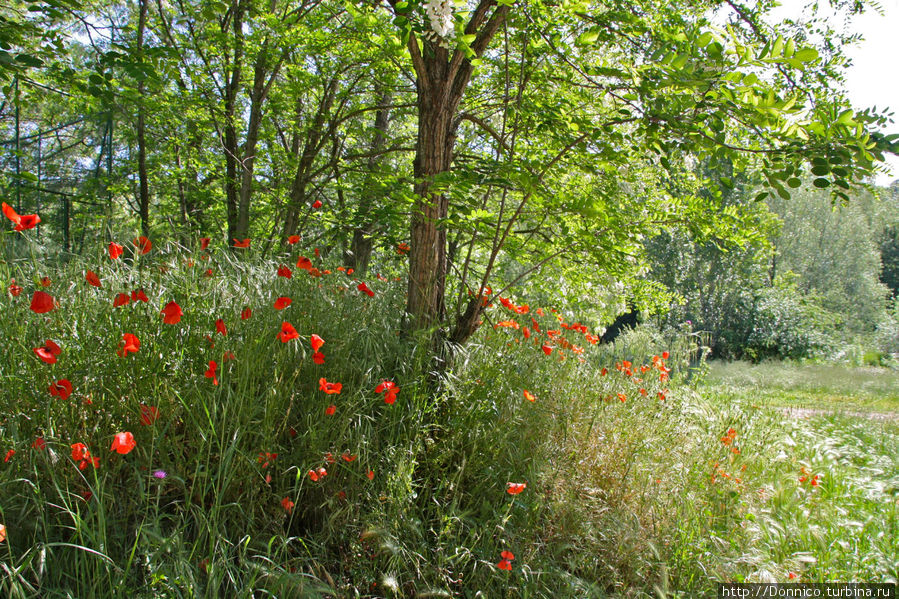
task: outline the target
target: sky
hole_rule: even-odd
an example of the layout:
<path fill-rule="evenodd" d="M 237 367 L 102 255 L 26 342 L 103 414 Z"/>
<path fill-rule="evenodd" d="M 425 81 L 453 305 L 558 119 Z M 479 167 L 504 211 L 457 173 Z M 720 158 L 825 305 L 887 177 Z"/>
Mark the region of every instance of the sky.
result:
<path fill-rule="evenodd" d="M 864 39 L 848 49 L 846 53 L 853 63 L 846 73 L 846 84 L 847 94 L 854 108 L 858 110 L 875 106 L 879 109 L 887 107 L 896 113 L 893 123 L 883 130 L 884 134 L 899 133 L 899 0 L 878 0 L 884 14 L 879 14 L 870 8 L 863 14 L 854 18 L 850 29 L 862 34 Z M 782 15 L 797 19 L 808 0 L 781 0 L 781 5 L 772 16 Z M 876 184 L 884 186 L 899 178 L 899 157 L 888 154 L 888 166 L 892 172 L 877 176 Z"/>

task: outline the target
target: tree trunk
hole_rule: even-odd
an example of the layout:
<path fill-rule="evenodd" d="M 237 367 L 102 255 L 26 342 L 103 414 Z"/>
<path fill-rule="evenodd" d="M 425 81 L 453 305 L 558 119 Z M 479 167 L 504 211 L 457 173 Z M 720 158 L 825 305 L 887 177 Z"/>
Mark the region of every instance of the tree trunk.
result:
<path fill-rule="evenodd" d="M 223 142 L 226 164 L 226 177 L 225 181 L 226 201 L 226 210 L 228 225 L 228 244 L 239 235 L 239 210 L 240 182 L 238 171 L 240 167 L 239 160 L 239 146 L 236 125 L 236 103 L 240 84 L 243 55 L 243 9 L 240 0 L 233 0 L 231 5 L 234 42 L 233 62 L 225 88 L 224 98 L 225 116 L 225 123 L 223 129 Z"/>
<path fill-rule="evenodd" d="M 139 99 L 138 101 L 137 130 L 138 161 L 139 197 L 139 210 L 142 234 L 149 237 L 149 193 L 148 176 L 146 162 L 145 119 L 144 99 L 145 93 L 144 78 L 141 74 L 137 87 Z M 140 0 L 139 9 L 139 18 L 137 34 L 137 50 L 138 60 L 142 62 L 143 58 L 143 49 L 148 7 L 147 0 Z"/>
<path fill-rule="evenodd" d="M 249 212 L 253 188 L 255 155 L 263 113 L 262 109 L 267 93 L 266 79 L 267 75 L 267 44 L 261 48 L 254 67 L 254 81 L 250 96 L 251 105 L 246 137 L 243 149 L 241 180 L 238 202 L 237 222 L 234 236 L 239 239 L 243 239 L 248 236 L 249 222 Z"/>

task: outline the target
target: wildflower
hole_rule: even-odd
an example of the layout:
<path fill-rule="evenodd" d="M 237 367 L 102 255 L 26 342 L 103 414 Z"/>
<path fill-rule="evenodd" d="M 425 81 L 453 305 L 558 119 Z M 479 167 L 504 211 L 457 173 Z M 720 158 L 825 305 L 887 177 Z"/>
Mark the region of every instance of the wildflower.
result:
<path fill-rule="evenodd" d="M 287 243 L 291 245 L 293 245 L 299 242 L 300 240 L 300 235 L 290 235 L 287 239 Z"/>
<path fill-rule="evenodd" d="M 51 295 L 43 291 L 38 290 L 33 293 L 32 301 L 30 307 L 31 310 L 39 314 L 46 313 L 54 309 L 54 301 Z"/>
<path fill-rule="evenodd" d="M 128 295 L 124 293 L 119 293 L 114 297 L 113 307 L 118 307 L 126 305 L 131 301 Z"/>
<path fill-rule="evenodd" d="M 153 472 L 153 476 L 158 479 L 164 479 L 167 477 L 167 473 L 163 470 L 157 470 Z"/>
<path fill-rule="evenodd" d="M 325 342 L 320 336 L 316 334 L 312 334 L 310 339 L 310 343 L 314 352 L 318 352 L 321 347 Z"/>
<path fill-rule="evenodd" d="M 274 310 L 282 310 L 287 307 L 291 305 L 292 301 L 292 298 L 281 296 L 283 297 L 278 297 L 274 303 Z"/>
<path fill-rule="evenodd" d="M 8 289 L 9 292 L 12 297 L 18 297 L 24 289 L 22 287 L 17 285 L 15 279 L 11 279 Z"/>
<path fill-rule="evenodd" d="M 303 270 L 311 271 L 312 267 L 312 264 L 310 259 L 304 256 L 300 256 L 297 262 L 296 267 Z"/>
<path fill-rule="evenodd" d="M 44 450 L 46 447 L 46 443 L 43 437 L 37 437 L 32 444 L 31 447 L 38 450 Z"/>
<path fill-rule="evenodd" d="M 7 464 L 16 452 L 16 450 L 14 449 L 9 449 L 5 455 L 4 462 Z"/>
<path fill-rule="evenodd" d="M 289 514 L 292 510 L 295 505 L 294 501 L 291 501 L 289 497 L 284 497 L 281 502 L 283 509 Z"/>
<path fill-rule="evenodd" d="M 288 322 L 282 322 L 282 328 L 279 334 L 278 333 L 278 337 L 283 343 L 287 343 L 290 340 L 295 339 L 299 337 L 299 335 L 295 328 Z"/>
<path fill-rule="evenodd" d="M 532 393 L 525 389 L 523 393 L 524 393 L 525 400 L 526 399 L 531 402 L 535 402 L 536 398 Z"/>
<path fill-rule="evenodd" d="M 241 313 L 241 319 L 244 320 L 248 320 L 252 315 L 252 311 L 249 307 L 245 307 L 243 311 Z"/>
<path fill-rule="evenodd" d="M 352 462 L 356 460 L 358 456 L 354 454 L 350 455 L 348 451 L 345 451 L 341 456 L 344 461 L 348 462 Z"/>
<path fill-rule="evenodd" d="M 336 406 L 332 404 L 327 407 L 325 411 L 326 415 L 334 415 L 336 412 Z"/>
<path fill-rule="evenodd" d="M 669 359 L 669 355 L 670 355 L 668 351 L 664 351 L 661 356 L 662 358 L 662 359 L 666 360 Z"/>
<path fill-rule="evenodd" d="M 234 241 L 234 247 L 237 248 L 249 248 L 250 246 L 251 240 L 248 238 L 246 238 L 241 241 L 235 238 Z"/>
<path fill-rule="evenodd" d="M 137 446 L 132 433 L 127 431 L 125 432 L 120 432 L 115 434 L 110 450 L 115 451 L 123 455 L 129 453 Z"/>
<path fill-rule="evenodd" d="M 205 378 L 212 378 L 214 385 L 218 385 L 218 380 L 216 374 L 217 369 L 219 365 L 213 360 L 208 361 L 208 368 L 205 374 Z"/>
<path fill-rule="evenodd" d="M 318 365 L 324 364 L 325 358 L 324 354 L 321 352 L 319 352 L 315 351 L 313 355 L 313 362 Z"/>
<path fill-rule="evenodd" d="M 49 392 L 51 396 L 57 396 L 62 400 L 67 400 L 72 392 L 72 383 L 67 379 L 61 379 L 50 385 Z"/>
<path fill-rule="evenodd" d="M 151 426 L 159 417 L 159 411 L 157 407 L 153 406 L 148 406 L 144 404 L 139 404 L 141 414 L 140 421 L 143 426 Z"/>
<path fill-rule="evenodd" d="M 57 362 L 57 358 L 61 353 L 61 348 L 51 340 L 47 339 L 43 347 L 35 348 L 33 350 L 38 357 L 44 362 L 48 364 L 53 364 Z"/>
<path fill-rule="evenodd" d="M 358 290 L 361 291 L 366 294 L 370 297 L 374 297 L 374 292 L 368 288 L 366 284 L 362 281 L 357 287 Z"/>
<path fill-rule="evenodd" d="M 223 353 L 222 360 L 223 363 L 229 361 L 235 360 L 236 358 L 235 353 L 234 355 L 233 351 L 228 350 Z"/>
<path fill-rule="evenodd" d="M 46 288 L 51 286 L 52 282 L 50 278 L 46 276 L 45 276 L 40 279 L 40 282 L 41 286 Z"/>
<path fill-rule="evenodd" d="M 111 260 L 117 260 L 122 254 L 124 250 L 123 246 L 119 244 L 114 242 L 110 242 L 108 248 L 108 253 Z"/>
<path fill-rule="evenodd" d="M 374 476 L 374 472 L 373 471 L 369 469 L 366 475 L 369 480 L 373 480 Z"/>
<path fill-rule="evenodd" d="M 277 271 L 277 277 L 283 277 L 288 279 L 292 279 L 292 270 L 285 265 L 280 265 Z"/>
<path fill-rule="evenodd" d="M 227 329 L 223 320 L 224 319 L 218 318 L 215 323 L 216 331 L 223 336 L 227 336 Z"/>
<path fill-rule="evenodd" d="M 150 252 L 152 248 L 152 243 L 146 236 L 140 236 L 134 240 L 134 245 L 141 255 L 144 255 Z"/>
<path fill-rule="evenodd" d="M 541 347 L 541 348 L 545 355 L 549 356 L 552 353 L 553 349 L 551 346 L 544 344 Z"/>
<path fill-rule="evenodd" d="M 327 394 L 339 394 L 342 389 L 342 383 L 332 383 L 328 382 L 325 378 L 319 378 L 319 389 Z"/>
<path fill-rule="evenodd" d="M 528 483 L 519 483 L 507 482 L 507 493 L 511 495 L 516 495 L 521 493 L 526 487 Z"/>
<path fill-rule="evenodd" d="M 322 204 L 323 203 L 319 200 L 317 200 L 312 204 L 312 208 L 315 209 L 321 208 Z"/>
<path fill-rule="evenodd" d="M 87 270 L 85 276 L 86 280 L 89 284 L 98 288 L 102 287 L 100 280 L 97 274 L 91 270 Z"/>
<path fill-rule="evenodd" d="M 210 238 L 206 237 L 201 237 L 200 240 L 201 246 L 201 250 L 207 250 L 210 242 Z"/>
<path fill-rule="evenodd" d="M 117 354 L 121 357 L 126 357 L 130 351 L 130 353 L 138 353 L 140 346 L 140 341 L 136 336 L 130 333 L 124 333 Z"/>
<path fill-rule="evenodd" d="M 410 247 L 407 243 L 403 242 L 398 244 L 396 250 L 398 255 L 404 255 L 409 252 L 410 248 Z"/>
<path fill-rule="evenodd" d="M 135 302 L 141 301 L 148 304 L 149 300 L 142 288 L 131 291 L 131 300 Z"/>
<path fill-rule="evenodd" d="M 35 214 L 27 215 L 20 215 L 10 206 L 4 202 L 2 204 L 2 211 L 4 215 L 16 225 L 14 229 L 16 231 L 21 231 L 33 228 L 42 221 L 39 216 Z"/>
<path fill-rule="evenodd" d="M 395 403 L 396 397 L 400 390 L 393 381 L 383 380 L 375 389 L 375 393 L 384 393 L 384 400 L 386 404 L 391 405 Z"/>
<path fill-rule="evenodd" d="M 328 474 L 324 467 L 320 467 L 315 470 L 309 470 L 307 474 L 312 481 L 316 482 Z"/>
<path fill-rule="evenodd" d="M 163 322 L 170 325 L 177 324 L 181 319 L 183 312 L 179 304 L 174 301 L 170 301 L 162 310 L 161 313 L 163 316 Z"/>

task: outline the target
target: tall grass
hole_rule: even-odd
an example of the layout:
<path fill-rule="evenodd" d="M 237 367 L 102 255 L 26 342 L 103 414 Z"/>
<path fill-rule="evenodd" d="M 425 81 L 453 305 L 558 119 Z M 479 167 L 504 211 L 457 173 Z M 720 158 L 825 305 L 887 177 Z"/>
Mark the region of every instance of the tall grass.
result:
<path fill-rule="evenodd" d="M 610 347 L 593 346 L 550 312 L 516 315 L 497 305 L 476 337 L 465 348 L 455 348 L 451 368 L 435 383 L 425 346 L 402 334 L 403 286 L 385 262 L 382 278 L 367 277 L 374 298 L 361 293 L 353 276 L 337 271 L 318 277 L 294 268 L 292 279 L 275 276 L 279 264 L 293 265 L 303 252 L 323 271 L 330 265 L 306 248 L 267 260 L 225 251 L 210 254 L 178 248 L 157 248 L 130 261 L 111 261 L 104 254 L 58 262 L 36 257 L 0 263 L 3 286 L 14 277 L 24 292 L 0 297 L 1 452 L 16 451 L 0 468 L 0 519 L 8 534 L 0 549 L 0 592 L 10 597 L 258 597 L 545 597 L 634 596 L 708 592 L 715 580 L 781 578 L 798 566 L 792 548 L 810 528 L 790 531 L 785 511 L 772 511 L 756 488 L 783 485 L 780 497 L 800 493 L 795 466 L 804 460 L 819 470 L 830 465 L 805 451 L 820 436 L 802 437 L 769 412 L 709 401 L 682 384 L 696 364 L 695 340 L 638 329 Z M 876 556 L 863 564 L 829 548 L 828 568 L 803 568 L 803 577 L 881 573 L 899 534 L 863 545 Z M 869 527 L 895 532 L 895 511 L 882 500 L 892 482 L 865 469 L 882 487 L 879 495 L 859 495 L 858 512 L 870 515 Z M 838 511 L 837 493 L 861 493 L 859 482 L 828 488 L 834 478 L 783 505 Z M 39 288 L 51 293 L 60 305 L 45 315 L 29 310 L 30 295 Z M 101 459 L 99 468 L 79 469 L 69 446 L 80 441 Z M 137 447 L 125 456 L 110 451 L 111 438 L 119 431 L 133 432 Z M 63 348 L 56 365 L 44 364 L 32 351 L 51 338 Z M 177 325 L 163 324 L 160 309 L 171 300 L 179 303 L 185 314 Z M 48 386 L 63 377 L 71 380 L 75 390 L 67 401 L 49 395 Z M 395 404 L 388 406 L 374 388 L 386 378 L 401 388 Z M 141 350 L 122 358 L 115 353 L 125 332 L 138 336 Z M 150 300 L 113 308 L 113 297 L 140 288 Z M 652 357 L 670 351 L 671 381 L 662 381 Z M 301 337 L 283 344 L 276 336 L 284 320 L 294 324 Z M 314 363 L 311 334 L 324 337 L 324 364 Z M 886 472 L 896 457 L 885 440 L 877 467 Z M 318 388 L 320 377 L 343 385 L 340 395 L 327 395 Z M 158 421 L 141 425 L 142 405 L 158 408 Z M 510 573 L 496 567 L 504 550 L 515 554 Z M 86 268 L 99 272 L 102 289 L 85 283 Z M 720 439 L 733 426 L 740 454 Z M 218 363 L 218 385 L 204 375 L 211 359 Z M 291 307 L 278 312 L 272 305 L 278 296 L 292 297 Z M 775 539 L 767 523 L 766 516 L 787 532 Z M 509 482 L 527 484 L 520 495 L 506 493 Z M 520 328 L 489 326 L 513 318 Z M 216 319 L 223 319 L 228 335 L 216 333 Z M 328 473 L 318 481 L 308 475 L 320 467 Z M 785 434 L 795 439 L 784 460 Z M 39 436 L 46 448 L 31 447 Z"/>

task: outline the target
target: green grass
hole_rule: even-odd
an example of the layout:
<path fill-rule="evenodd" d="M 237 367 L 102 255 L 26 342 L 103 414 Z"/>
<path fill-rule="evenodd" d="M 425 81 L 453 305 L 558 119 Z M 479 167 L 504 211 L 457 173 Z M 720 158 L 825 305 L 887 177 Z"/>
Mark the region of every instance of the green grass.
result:
<path fill-rule="evenodd" d="M 709 363 L 709 371 L 703 383 L 716 394 L 747 401 L 752 404 L 839 411 L 843 410 L 860 411 L 899 412 L 899 370 L 875 367 L 853 367 L 840 364 L 803 364 L 779 362 L 764 362 L 756 365 L 743 362 L 716 362 Z"/>
<path fill-rule="evenodd" d="M 435 378 L 425 344 L 403 335 L 403 286 L 395 258 L 377 265 L 385 276 L 364 279 L 376 294 L 370 299 L 325 256 L 315 266 L 335 272 L 316 278 L 296 269 L 291 280 L 274 276 L 279 263 L 292 265 L 312 248 L 295 249 L 270 261 L 224 251 L 211 254 L 159 247 L 130 263 L 97 256 L 62 261 L 33 257 L 0 261 L 0 286 L 15 278 L 24 289 L 20 296 L 0 295 L 0 339 L 9 340 L 0 354 L 0 455 L 15 451 L 8 462 L 0 462 L 0 520 L 8 533 L 0 548 L 0 595 L 14 597 L 514 597 L 547 598 L 698 596 L 710 594 L 719 580 L 785 580 L 791 571 L 810 581 L 896 579 L 899 434 L 894 424 L 841 417 L 792 420 L 773 407 L 753 407 L 751 391 L 735 395 L 722 386 L 687 387 L 695 341 L 641 327 L 608 346 L 593 346 L 581 333 L 563 328 L 554 313 L 517 315 L 497 305 L 488 312 L 488 323 L 517 318 L 520 328 L 484 326 L 465 348 L 457 349 L 445 376 Z M 38 315 L 27 307 L 46 274 L 59 307 Z M 63 349 L 56 364 L 44 364 L 31 350 L 53 338 Z M 102 463 L 80 470 L 69 446 L 82 441 Z M 138 446 L 125 456 L 109 451 L 118 431 L 132 431 Z M 113 308 L 114 295 L 143 287 L 151 301 Z M 63 377 L 71 380 L 75 391 L 67 401 L 50 396 L 47 386 Z M 159 310 L 174 299 L 185 312 L 178 325 L 164 325 Z M 401 388 L 395 404 L 389 406 L 373 389 L 386 378 Z M 116 356 L 123 332 L 142 340 L 137 354 Z M 325 364 L 315 364 L 309 342 L 313 332 L 324 338 Z M 275 337 L 285 320 L 297 327 L 300 338 L 284 344 Z M 670 350 L 671 381 L 661 380 L 657 357 Z M 320 377 L 344 385 L 340 395 L 326 395 L 318 386 Z M 141 403 L 158 408 L 159 420 L 141 425 Z M 515 553 L 511 573 L 496 568 L 503 550 Z M 798 481 L 803 468 L 821 476 L 818 487 Z M 85 284 L 85 268 L 99 272 L 102 289 Z M 204 375 L 210 360 L 218 361 L 218 386 Z M 276 312 L 272 302 L 281 295 L 293 298 L 290 308 Z M 506 493 L 508 482 L 528 484 L 518 496 Z M 325 467 L 328 475 L 314 482 L 307 471 Z M 225 321 L 227 336 L 214 332 L 218 317 Z M 249 321 L 239 318 L 246 305 L 254 311 Z M 31 447 L 38 436 L 47 442 L 44 450 Z M 551 342 L 551 357 L 539 348 Z"/>

